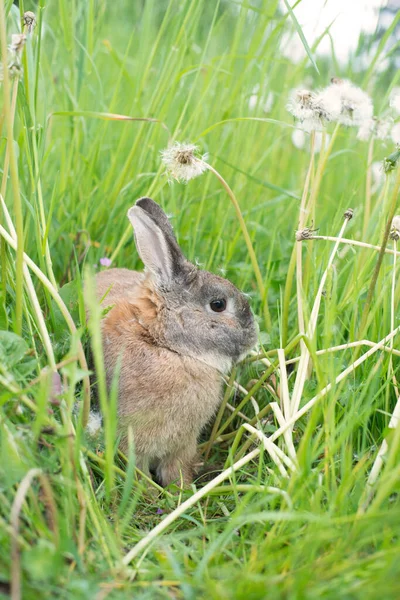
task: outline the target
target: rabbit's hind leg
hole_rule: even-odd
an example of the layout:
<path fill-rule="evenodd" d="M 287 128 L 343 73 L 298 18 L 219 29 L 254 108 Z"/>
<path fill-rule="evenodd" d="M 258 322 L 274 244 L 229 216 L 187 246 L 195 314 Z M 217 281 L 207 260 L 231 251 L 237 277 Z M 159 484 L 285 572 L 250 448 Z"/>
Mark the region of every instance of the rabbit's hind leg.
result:
<path fill-rule="evenodd" d="M 194 464 L 196 456 L 196 440 L 189 442 L 175 453 L 167 455 L 161 459 L 157 467 L 156 473 L 156 477 L 159 483 L 164 487 L 168 486 L 169 484 L 174 483 L 180 487 L 187 487 L 193 482 L 194 468 Z"/>

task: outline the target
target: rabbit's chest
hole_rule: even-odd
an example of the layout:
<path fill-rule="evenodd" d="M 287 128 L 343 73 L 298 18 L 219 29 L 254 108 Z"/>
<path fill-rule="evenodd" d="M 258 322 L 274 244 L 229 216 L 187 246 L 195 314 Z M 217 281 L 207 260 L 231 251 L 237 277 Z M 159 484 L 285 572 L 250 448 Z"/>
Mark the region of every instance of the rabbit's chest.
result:
<path fill-rule="evenodd" d="M 193 359 L 174 357 L 167 362 L 163 360 L 155 361 L 139 370 L 132 363 L 129 370 L 123 367 L 120 379 L 119 419 L 122 429 L 129 424 L 134 430 L 136 448 L 156 455 L 171 452 L 186 439 L 198 437 L 202 428 L 213 418 L 221 401 L 222 387 L 222 376 L 214 369 Z M 142 377 L 145 371 L 147 377 Z"/>

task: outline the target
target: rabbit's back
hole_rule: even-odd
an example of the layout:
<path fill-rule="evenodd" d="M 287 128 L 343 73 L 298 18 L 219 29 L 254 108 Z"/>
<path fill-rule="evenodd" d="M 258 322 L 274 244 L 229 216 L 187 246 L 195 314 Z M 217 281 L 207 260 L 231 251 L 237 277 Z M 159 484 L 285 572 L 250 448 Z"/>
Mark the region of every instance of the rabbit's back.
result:
<path fill-rule="evenodd" d="M 123 268 L 115 268 L 105 270 L 97 274 L 95 279 L 96 283 L 96 295 L 104 308 L 114 303 L 118 300 L 124 298 L 128 300 L 135 294 L 135 291 L 144 279 L 144 273 L 139 272 Z"/>

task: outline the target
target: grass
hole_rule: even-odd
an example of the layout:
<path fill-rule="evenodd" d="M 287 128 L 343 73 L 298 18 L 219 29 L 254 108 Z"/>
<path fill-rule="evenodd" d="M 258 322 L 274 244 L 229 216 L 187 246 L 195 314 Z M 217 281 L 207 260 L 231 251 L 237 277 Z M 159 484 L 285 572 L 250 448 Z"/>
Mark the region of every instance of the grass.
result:
<path fill-rule="evenodd" d="M 0 210 L 0 597 L 101 599 L 139 598 L 377 598 L 398 598 L 400 429 L 389 425 L 398 396 L 397 305 L 400 290 L 394 267 L 395 244 L 387 236 L 391 211 L 397 211 L 399 176 L 391 142 L 360 143 L 354 129 L 328 127 L 332 143 L 310 161 L 311 139 L 301 151 L 291 142 L 294 124 L 284 106 L 290 90 L 310 78 L 312 88 L 326 85 L 333 74 L 351 78 L 372 94 L 378 116 L 388 108 L 388 95 L 400 76 L 384 66 L 387 48 L 383 42 L 373 52 L 369 67 L 360 73 L 357 55 L 337 71 L 335 56 L 316 59 L 316 46 L 309 47 L 291 9 L 275 1 L 211 2 L 204 0 L 120 2 L 46 0 L 20 2 L 20 11 L 34 10 L 38 22 L 23 51 L 23 80 L 2 85 L 1 140 L 2 190 L 6 208 Z M 104 388 L 100 400 L 108 416 L 104 431 L 95 440 L 88 437 L 83 426 L 88 405 L 86 350 L 91 344 L 97 366 L 102 364 L 97 311 L 86 329 L 81 282 L 100 268 L 99 258 L 112 257 L 113 265 L 141 268 L 125 216 L 128 208 L 142 195 L 150 195 L 170 214 L 178 239 L 188 258 L 224 275 L 248 293 L 260 326 L 261 351 L 237 367 L 230 378 L 216 426 L 205 433 L 201 443 L 211 474 L 186 491 L 152 489 L 136 478 L 133 442 L 126 457 L 119 453 L 115 430 L 115 389 L 108 405 Z M 168 184 L 158 154 L 173 140 L 195 142 L 227 184 L 225 188 L 211 170 L 186 185 Z M 281 53 L 281 41 L 289 33 L 305 43 L 304 58 L 294 64 Z M 226 189 L 231 190 L 240 207 L 262 276 L 258 282 L 242 229 Z M 372 186 L 370 163 L 389 157 L 395 167 L 381 184 Z M 1 38 L 18 30 L 19 10 L 5 1 L 6 22 L 1 18 Z M 388 446 L 377 477 L 369 475 L 383 440 Z M 297 224 L 318 230 L 314 239 L 295 240 Z M 267 114 L 263 108 L 269 91 L 274 92 L 272 108 Z M 350 206 L 355 211 L 352 220 L 342 217 Z M 30 259 L 23 268 L 23 251 Z"/>

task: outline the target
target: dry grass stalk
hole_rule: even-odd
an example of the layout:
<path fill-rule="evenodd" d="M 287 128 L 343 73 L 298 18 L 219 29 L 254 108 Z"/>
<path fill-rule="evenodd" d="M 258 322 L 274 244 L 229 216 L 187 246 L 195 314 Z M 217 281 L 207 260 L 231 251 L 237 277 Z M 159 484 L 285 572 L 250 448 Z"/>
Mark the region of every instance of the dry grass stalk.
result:
<path fill-rule="evenodd" d="M 342 226 L 336 243 L 329 258 L 327 266 L 321 278 L 320 284 L 315 298 L 307 331 L 307 336 L 311 341 L 313 338 L 315 333 L 318 316 L 323 291 L 329 270 L 331 268 L 339 246 L 339 240 L 342 238 L 350 217 L 346 213 L 344 222 Z M 307 375 L 308 365 L 309 365 L 310 355 L 308 348 L 303 344 L 302 350 L 297 374 L 291 401 L 291 414 L 294 415 L 297 411 L 300 404 L 302 394 Z"/>
<path fill-rule="evenodd" d="M 33 261 L 24 252 L 23 259 L 26 264 L 35 274 L 53 298 L 58 306 L 70 330 L 71 334 L 76 335 L 77 331 L 75 324 L 64 302 L 56 289 L 51 282 Z M 82 370 L 87 373 L 83 380 L 84 384 L 83 411 L 83 425 L 86 426 L 90 410 L 90 384 L 86 359 L 81 341 L 78 338 L 78 352 L 79 360 Z M 17 243 L 0 224 L 0 235 L 4 238 L 8 245 L 17 251 Z"/>
<path fill-rule="evenodd" d="M 46 351 L 49 363 L 52 370 L 56 370 L 56 363 L 52 345 L 47 329 L 44 318 L 28 268 L 24 261 L 23 268 L 23 272 L 26 288 L 36 316 L 37 323 L 41 336 L 43 345 Z M 9 230 L 15 242 L 17 243 L 17 235 L 2 195 L 0 195 L 0 200 Z"/>
<path fill-rule="evenodd" d="M 288 451 L 289 456 L 295 465 L 297 464 L 297 458 L 295 448 L 293 442 L 292 432 L 289 427 L 283 434 Z M 286 420 L 277 402 L 271 402 L 270 406 L 274 413 L 278 423 L 280 427 L 284 427 L 286 424 Z M 290 415 L 286 418 L 290 419 Z"/>
<path fill-rule="evenodd" d="M 12 505 L 10 520 L 12 529 L 11 548 L 11 555 L 12 559 L 11 568 L 11 600 L 21 600 L 22 596 L 20 554 L 19 541 L 20 515 L 25 498 L 34 479 L 39 477 L 45 498 L 46 508 L 49 513 L 49 525 L 53 532 L 56 544 L 58 543 L 58 534 L 57 511 L 52 491 L 47 478 L 44 474 L 41 469 L 31 469 L 26 474 L 20 483 Z"/>
<path fill-rule="evenodd" d="M 381 246 L 377 245 L 373 245 L 368 243 L 356 240 L 352 240 L 347 238 L 340 239 L 334 236 L 316 235 L 311 235 L 306 239 L 317 240 L 324 240 L 336 242 L 339 241 L 339 243 L 371 249 L 378 251 L 381 251 Z M 393 255 L 395 252 L 394 250 L 385 248 L 385 253 Z M 396 250 L 396 255 L 399 256 L 400 252 Z"/>
<path fill-rule="evenodd" d="M 386 439 L 384 439 L 376 457 L 368 478 L 367 485 L 368 492 L 366 505 L 368 505 L 373 495 L 373 488 L 378 478 L 384 462 L 384 458 L 388 449 L 388 443 Z M 388 426 L 391 429 L 395 429 L 400 422 L 400 399 L 397 380 L 394 372 L 392 359 L 393 349 L 393 339 L 391 339 L 389 349 L 391 353 L 389 364 L 389 378 L 391 375 L 397 401 Z M 397 240 L 395 237 L 393 242 L 394 248 L 394 257 L 392 273 L 391 300 L 391 328 L 394 329 L 395 313 L 395 296 L 396 274 L 396 252 Z"/>
<path fill-rule="evenodd" d="M 351 342 L 329 348 L 316 351 L 316 355 L 321 355 L 338 351 L 345 350 L 356 347 L 361 346 L 366 346 L 373 347 L 376 343 L 369 340 L 359 340 L 361 341 Z M 400 351 L 393 349 L 389 346 L 385 346 L 381 349 L 386 352 L 389 352 L 397 356 L 400 356 Z M 294 364 L 300 361 L 300 356 L 286 361 L 286 365 Z"/>

